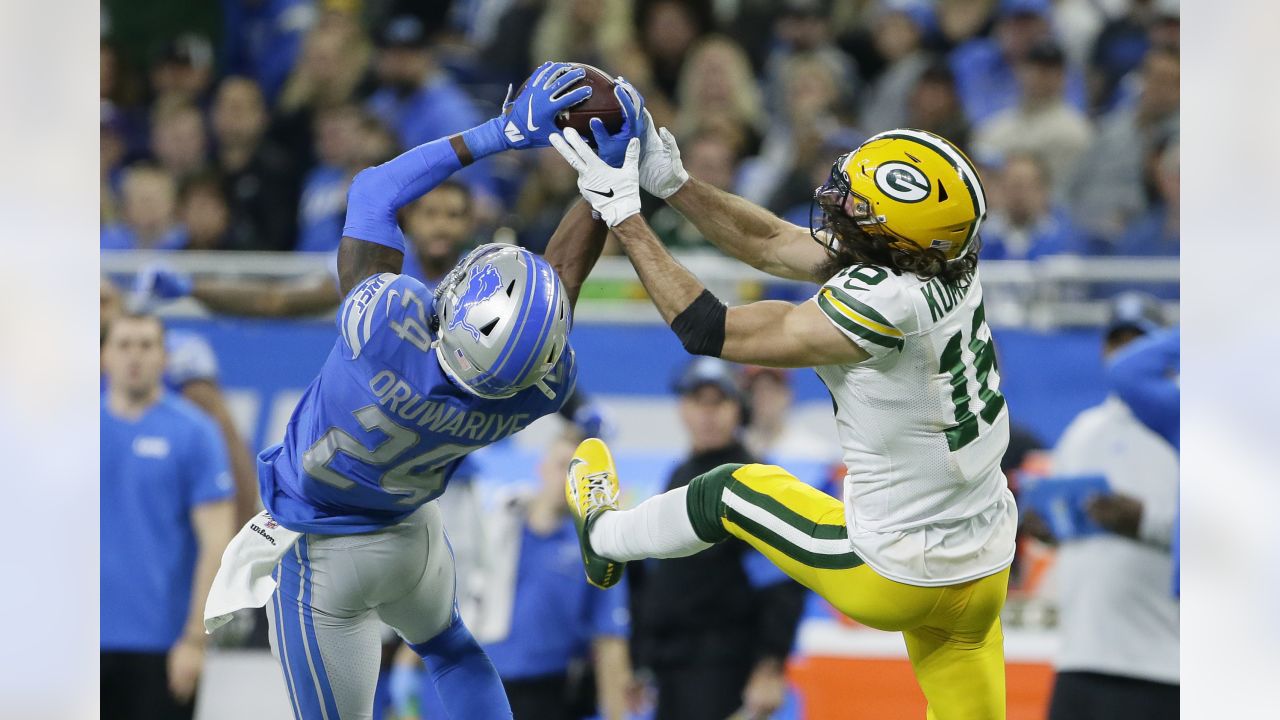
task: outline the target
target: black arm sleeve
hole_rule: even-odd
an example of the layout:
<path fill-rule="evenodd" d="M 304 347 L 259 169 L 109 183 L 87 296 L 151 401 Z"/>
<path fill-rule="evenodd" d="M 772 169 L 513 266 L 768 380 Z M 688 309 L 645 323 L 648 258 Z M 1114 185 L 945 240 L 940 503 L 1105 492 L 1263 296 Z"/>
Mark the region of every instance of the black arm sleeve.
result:
<path fill-rule="evenodd" d="M 756 662 L 768 658 L 785 661 L 792 649 L 805 601 L 805 588 L 794 581 L 788 580 L 760 588 L 756 591 L 758 596 L 758 612 L 756 616 L 755 648 L 754 652 Z"/>
<path fill-rule="evenodd" d="M 705 289 L 698 297 L 672 320 L 671 327 L 689 354 L 719 357 L 723 349 L 726 330 L 727 308 L 711 291 Z"/>

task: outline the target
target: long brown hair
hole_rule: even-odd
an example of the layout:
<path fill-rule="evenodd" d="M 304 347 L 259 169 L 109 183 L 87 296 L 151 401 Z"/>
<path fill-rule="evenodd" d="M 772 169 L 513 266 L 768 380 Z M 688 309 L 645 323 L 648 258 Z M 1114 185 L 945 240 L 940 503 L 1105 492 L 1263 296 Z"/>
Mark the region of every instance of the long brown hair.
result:
<path fill-rule="evenodd" d="M 829 213 L 827 220 L 827 231 L 834 233 L 837 241 L 828 246 L 828 259 L 818 267 L 818 275 L 828 279 L 845 268 L 859 264 L 868 264 L 887 268 L 897 273 L 911 273 L 923 280 L 938 278 L 944 282 L 966 287 L 977 265 L 981 242 L 980 237 L 974 237 L 971 248 L 964 256 L 948 262 L 942 251 L 937 249 L 905 250 L 895 244 L 896 240 L 892 235 L 867 232 L 850 218 Z"/>

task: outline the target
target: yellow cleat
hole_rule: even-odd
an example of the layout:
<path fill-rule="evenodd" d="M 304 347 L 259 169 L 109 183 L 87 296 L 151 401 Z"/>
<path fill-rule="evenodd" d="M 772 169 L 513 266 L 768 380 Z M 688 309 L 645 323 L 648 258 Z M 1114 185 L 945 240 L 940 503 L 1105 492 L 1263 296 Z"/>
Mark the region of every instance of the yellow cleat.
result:
<path fill-rule="evenodd" d="M 619 485 L 616 470 L 610 453 L 604 442 L 595 438 L 588 438 L 578 446 L 569 465 L 566 484 L 566 499 L 573 514 L 578 535 L 587 579 L 593 585 L 602 589 L 612 588 L 622 577 L 625 563 L 613 561 L 596 554 L 590 547 L 589 529 L 602 512 L 619 509 Z"/>

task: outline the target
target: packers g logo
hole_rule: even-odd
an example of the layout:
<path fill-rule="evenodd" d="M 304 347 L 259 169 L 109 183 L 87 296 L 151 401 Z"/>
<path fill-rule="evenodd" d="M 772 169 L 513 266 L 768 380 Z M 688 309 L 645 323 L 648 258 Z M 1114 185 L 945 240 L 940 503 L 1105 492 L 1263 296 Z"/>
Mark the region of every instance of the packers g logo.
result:
<path fill-rule="evenodd" d="M 916 167 L 906 163 L 893 161 L 880 164 L 873 177 L 878 188 L 893 199 L 906 203 L 920 202 L 929 196 L 931 187 L 928 178 Z"/>

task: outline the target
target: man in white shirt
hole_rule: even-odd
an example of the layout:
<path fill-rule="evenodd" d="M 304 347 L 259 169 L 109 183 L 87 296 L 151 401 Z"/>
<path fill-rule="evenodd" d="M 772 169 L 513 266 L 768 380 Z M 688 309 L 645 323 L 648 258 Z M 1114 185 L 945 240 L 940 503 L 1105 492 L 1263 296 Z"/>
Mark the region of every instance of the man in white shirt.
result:
<path fill-rule="evenodd" d="M 1173 564 L 1169 548 L 1177 499 L 1178 465 L 1175 449 L 1137 420 L 1119 397 L 1109 396 L 1102 404 L 1082 412 L 1067 429 L 1052 456 L 1053 473 L 1059 476 L 1103 474 L 1113 493 L 1091 499 L 1086 511 L 1106 532 L 1063 542 L 1058 552 L 1057 575 L 1062 644 L 1056 663 L 1057 675 L 1049 714 L 1050 720 L 1155 720 L 1179 716 L 1179 606 L 1168 589 Z M 1117 297 L 1104 341 L 1104 360 L 1131 341 L 1160 326 L 1159 306 L 1155 299 L 1135 292 Z"/>

